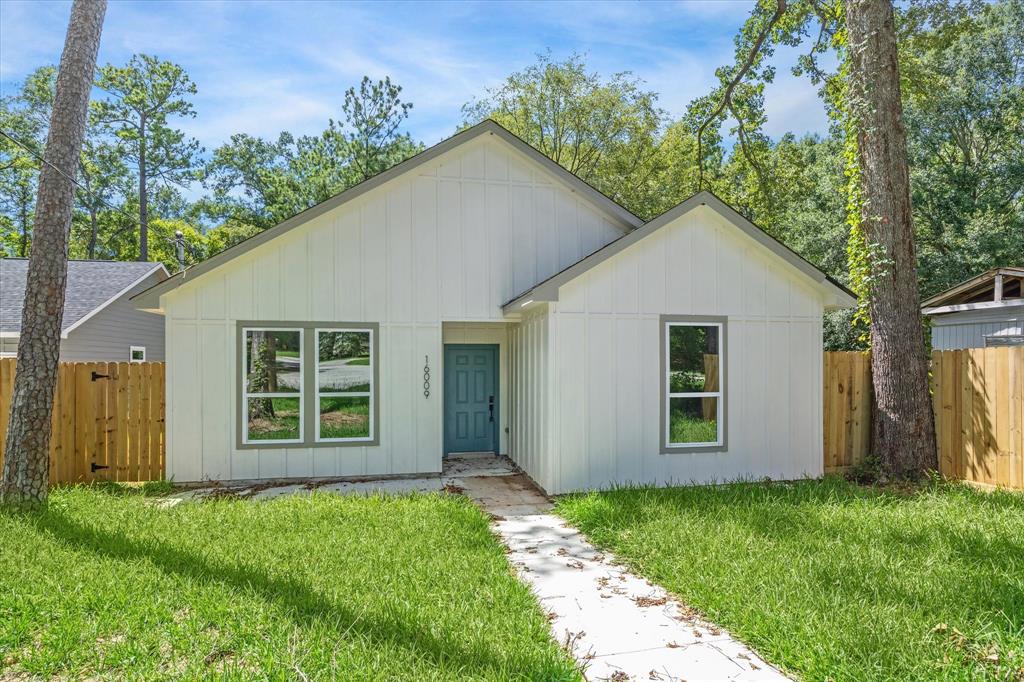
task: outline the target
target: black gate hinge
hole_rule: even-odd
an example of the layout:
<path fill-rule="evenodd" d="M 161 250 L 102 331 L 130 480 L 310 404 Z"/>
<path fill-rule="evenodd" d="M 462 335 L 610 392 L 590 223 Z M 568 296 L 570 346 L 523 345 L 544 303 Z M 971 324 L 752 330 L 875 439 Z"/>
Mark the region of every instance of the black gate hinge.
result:
<path fill-rule="evenodd" d="M 95 371 L 92 371 L 91 376 L 91 380 L 95 382 L 99 379 L 105 379 L 110 378 L 109 375 L 101 374 Z"/>
<path fill-rule="evenodd" d="M 97 470 L 108 469 L 109 469 L 109 465 L 99 465 L 95 463 L 90 463 L 91 472 L 95 473 Z"/>

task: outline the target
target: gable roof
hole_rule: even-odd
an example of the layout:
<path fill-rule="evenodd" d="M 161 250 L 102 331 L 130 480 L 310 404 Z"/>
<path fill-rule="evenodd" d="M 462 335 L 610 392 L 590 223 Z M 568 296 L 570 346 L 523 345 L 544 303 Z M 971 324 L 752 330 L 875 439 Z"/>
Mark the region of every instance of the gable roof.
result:
<path fill-rule="evenodd" d="M 416 155 L 336 195 L 201 262 L 191 266 L 133 297 L 138 308 L 155 309 L 159 307 L 159 297 L 189 280 L 212 270 L 243 254 L 284 234 L 420 166 L 457 147 L 485 134 L 494 134 L 540 165 L 559 180 L 589 200 L 598 208 L 629 228 L 638 228 L 643 224 L 643 220 L 549 158 L 493 120 L 487 119 L 480 123 L 461 131 Z"/>
<path fill-rule="evenodd" d="M 933 314 L 941 312 L 955 312 L 959 309 L 966 310 L 981 307 L 998 307 L 993 304 L 1000 303 L 1007 305 L 1024 305 L 1024 300 L 1019 299 L 1024 293 L 1024 268 L 1016 267 L 997 267 L 966 280 L 923 301 L 921 305 L 924 314 Z M 995 301 L 995 282 L 997 277 L 1016 279 L 1016 290 L 1017 298 L 1007 302 Z"/>
<path fill-rule="evenodd" d="M 557 301 L 559 288 L 564 284 L 580 276 L 592 268 L 619 253 L 628 247 L 699 206 L 708 206 L 736 227 L 820 285 L 830 289 L 836 299 L 832 307 L 852 307 L 856 302 L 856 295 L 850 290 L 815 266 L 788 247 L 748 220 L 709 191 L 700 191 L 649 222 L 613 241 L 505 303 L 502 308 L 505 313 L 513 313 L 532 302 Z"/>
<path fill-rule="evenodd" d="M 155 272 L 168 273 L 162 263 L 117 261 L 69 260 L 63 317 L 61 327 L 62 337 L 122 296 Z M 15 336 L 20 333 L 26 286 L 29 260 L 24 258 L 1 258 L 0 263 L 0 335 Z"/>

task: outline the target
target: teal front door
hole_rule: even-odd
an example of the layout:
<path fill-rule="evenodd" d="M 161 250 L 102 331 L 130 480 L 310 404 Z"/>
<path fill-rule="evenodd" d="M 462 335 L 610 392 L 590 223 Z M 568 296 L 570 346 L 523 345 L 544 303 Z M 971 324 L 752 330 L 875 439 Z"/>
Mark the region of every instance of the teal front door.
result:
<path fill-rule="evenodd" d="M 469 452 L 498 452 L 498 347 L 494 345 L 444 345 L 445 453 Z"/>

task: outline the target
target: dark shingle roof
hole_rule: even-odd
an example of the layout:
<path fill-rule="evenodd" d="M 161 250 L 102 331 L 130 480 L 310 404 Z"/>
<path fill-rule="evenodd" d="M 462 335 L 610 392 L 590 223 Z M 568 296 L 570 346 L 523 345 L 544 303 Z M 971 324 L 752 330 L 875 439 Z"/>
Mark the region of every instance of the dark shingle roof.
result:
<path fill-rule="evenodd" d="M 64 312 L 61 328 L 62 332 L 118 294 L 145 275 L 161 267 L 160 263 L 148 262 L 83 261 L 71 260 L 68 264 L 68 273 Z M 27 277 L 28 260 L 19 258 L 0 258 L 0 332 L 19 332 Z"/>

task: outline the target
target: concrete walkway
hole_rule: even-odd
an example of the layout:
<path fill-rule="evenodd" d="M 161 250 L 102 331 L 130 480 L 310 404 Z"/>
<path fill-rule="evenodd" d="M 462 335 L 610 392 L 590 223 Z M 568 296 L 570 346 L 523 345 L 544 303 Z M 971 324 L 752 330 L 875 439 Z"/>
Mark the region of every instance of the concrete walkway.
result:
<path fill-rule="evenodd" d="M 524 475 L 512 473 L 488 478 L 463 477 L 460 481 L 464 493 L 494 517 L 494 528 L 510 551 L 507 557 L 547 611 L 555 638 L 579 661 L 588 680 L 664 680 L 696 682 L 701 680 L 784 681 L 786 677 L 720 628 L 696 618 L 680 603 L 672 599 L 664 590 L 620 567 L 612 556 L 600 552 L 562 519 L 550 513 L 551 503 Z"/>

